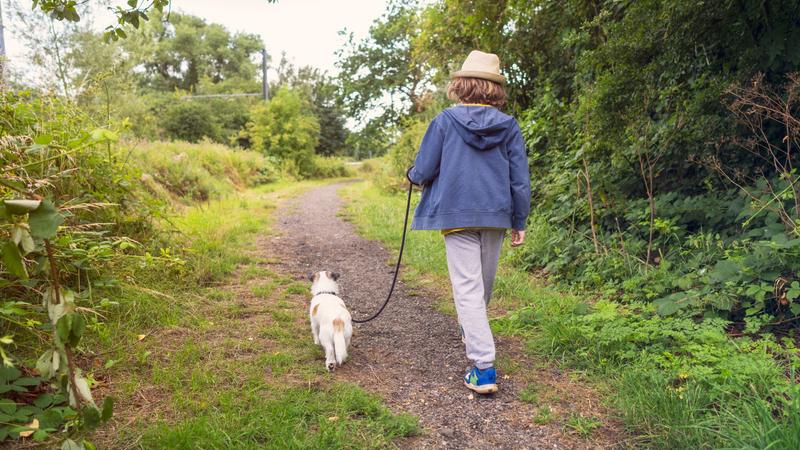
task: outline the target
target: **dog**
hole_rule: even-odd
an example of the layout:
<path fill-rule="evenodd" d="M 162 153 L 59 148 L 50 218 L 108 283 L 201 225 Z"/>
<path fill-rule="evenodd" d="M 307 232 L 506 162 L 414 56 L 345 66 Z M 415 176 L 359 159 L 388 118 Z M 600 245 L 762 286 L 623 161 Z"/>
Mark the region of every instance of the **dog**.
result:
<path fill-rule="evenodd" d="M 334 371 L 336 366 L 344 363 L 348 355 L 348 349 L 353 331 L 352 327 L 351 316 L 339 294 L 339 286 L 337 282 L 340 276 L 337 272 L 321 271 L 308 276 L 312 283 L 311 290 L 312 297 L 309 313 L 312 332 L 314 343 L 323 347 L 326 355 L 325 365 L 328 371 Z"/>

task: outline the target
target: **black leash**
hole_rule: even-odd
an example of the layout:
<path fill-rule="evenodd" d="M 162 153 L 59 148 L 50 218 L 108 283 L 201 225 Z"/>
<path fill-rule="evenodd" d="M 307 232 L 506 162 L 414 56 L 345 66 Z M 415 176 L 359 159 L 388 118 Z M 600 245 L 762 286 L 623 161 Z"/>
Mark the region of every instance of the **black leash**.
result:
<path fill-rule="evenodd" d="M 413 184 L 409 183 L 406 208 L 403 229 L 400 248 L 398 257 L 394 272 L 393 278 L 389 292 L 384 302 L 380 308 L 375 314 L 368 318 L 359 320 L 353 318 L 351 322 L 358 323 L 365 323 L 371 321 L 379 316 L 387 305 L 392 295 L 396 285 L 405 244 L 407 227 L 409 217 L 412 193 L 413 188 Z"/>

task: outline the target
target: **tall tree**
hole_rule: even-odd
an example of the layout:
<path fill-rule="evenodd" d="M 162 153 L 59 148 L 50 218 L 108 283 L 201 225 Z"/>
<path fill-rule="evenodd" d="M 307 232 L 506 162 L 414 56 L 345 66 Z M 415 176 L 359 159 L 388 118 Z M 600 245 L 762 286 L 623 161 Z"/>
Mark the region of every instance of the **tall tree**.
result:
<path fill-rule="evenodd" d="M 416 52 L 413 43 L 415 37 L 420 31 L 420 17 L 416 1 L 391 1 L 387 12 L 371 26 L 368 37 L 357 43 L 351 33 L 347 45 L 338 52 L 342 96 L 351 116 L 360 120 L 370 117 L 383 123 L 396 124 L 406 114 L 424 110 L 426 94 L 431 88 L 432 73 L 426 59 Z M 375 111 L 380 111 L 376 119 Z"/>

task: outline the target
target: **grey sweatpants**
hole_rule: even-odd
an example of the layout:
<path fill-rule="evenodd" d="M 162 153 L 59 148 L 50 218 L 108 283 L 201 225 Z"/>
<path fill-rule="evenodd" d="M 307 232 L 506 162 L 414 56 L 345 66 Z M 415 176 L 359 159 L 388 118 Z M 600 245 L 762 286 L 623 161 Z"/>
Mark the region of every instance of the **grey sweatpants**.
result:
<path fill-rule="evenodd" d="M 458 319 L 464 331 L 467 358 L 474 362 L 476 367 L 482 370 L 493 365 L 495 358 L 495 345 L 488 321 L 487 308 L 492 292 L 500 252 L 505 230 L 467 230 L 444 235 L 448 267 Z"/>

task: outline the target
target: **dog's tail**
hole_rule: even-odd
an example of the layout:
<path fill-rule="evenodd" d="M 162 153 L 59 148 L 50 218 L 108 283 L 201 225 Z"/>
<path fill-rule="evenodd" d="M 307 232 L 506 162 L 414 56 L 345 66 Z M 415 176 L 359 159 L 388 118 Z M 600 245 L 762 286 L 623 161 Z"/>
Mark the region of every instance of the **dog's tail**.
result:
<path fill-rule="evenodd" d="M 339 318 L 333 319 L 333 338 L 336 363 L 340 365 L 347 359 L 347 347 L 344 334 L 345 324 L 343 320 Z"/>

